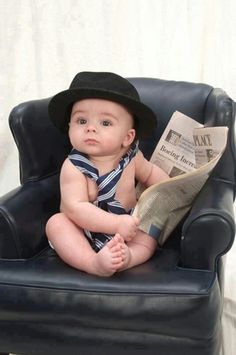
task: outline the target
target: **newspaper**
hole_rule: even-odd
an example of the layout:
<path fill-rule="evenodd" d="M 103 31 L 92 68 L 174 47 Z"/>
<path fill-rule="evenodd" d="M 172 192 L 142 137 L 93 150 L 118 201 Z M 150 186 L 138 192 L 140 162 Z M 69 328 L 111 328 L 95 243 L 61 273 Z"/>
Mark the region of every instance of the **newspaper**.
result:
<path fill-rule="evenodd" d="M 163 181 L 145 189 L 139 183 L 136 190 L 138 201 L 133 214 L 141 219 L 139 228 L 153 237 L 157 240 L 159 245 L 163 245 L 166 240 L 175 227 L 189 210 L 195 198 L 207 180 L 211 172 L 221 157 L 226 147 L 227 141 L 228 127 L 205 127 L 200 123 L 181 113 L 176 111 L 171 118 L 151 157 L 150 161 L 162 168 L 172 179 Z"/>

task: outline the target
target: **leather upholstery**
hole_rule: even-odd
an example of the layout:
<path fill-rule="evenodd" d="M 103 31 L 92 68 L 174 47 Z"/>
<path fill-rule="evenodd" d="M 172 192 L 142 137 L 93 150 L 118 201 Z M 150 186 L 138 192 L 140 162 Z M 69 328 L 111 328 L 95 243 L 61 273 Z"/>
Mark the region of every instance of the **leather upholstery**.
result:
<path fill-rule="evenodd" d="M 107 278 L 99 278 L 76 270 L 63 263 L 48 246 L 44 230 L 47 219 L 59 209 L 60 194 L 58 177 L 61 165 L 71 148 L 67 138 L 58 132 L 48 119 L 47 106 L 49 99 L 37 100 L 24 103 L 13 109 L 10 116 L 10 126 L 19 151 L 21 186 L 0 199 L 0 351 L 29 355 L 62 354 L 111 354 L 170 355 L 175 354 L 202 355 L 219 355 L 221 340 L 221 317 L 223 297 L 222 288 L 224 269 L 222 257 L 230 248 L 234 239 L 235 230 L 233 210 L 235 183 L 235 135 L 234 130 L 235 104 L 222 89 L 213 89 L 210 85 L 142 78 L 131 78 L 131 82 L 136 86 L 144 103 L 148 104 L 156 113 L 158 118 L 158 128 L 151 139 L 141 142 L 141 149 L 148 158 L 173 112 L 178 110 L 207 125 L 227 125 L 230 133 L 226 152 L 197 198 L 190 212 L 174 231 L 165 245 L 145 264 Z"/>

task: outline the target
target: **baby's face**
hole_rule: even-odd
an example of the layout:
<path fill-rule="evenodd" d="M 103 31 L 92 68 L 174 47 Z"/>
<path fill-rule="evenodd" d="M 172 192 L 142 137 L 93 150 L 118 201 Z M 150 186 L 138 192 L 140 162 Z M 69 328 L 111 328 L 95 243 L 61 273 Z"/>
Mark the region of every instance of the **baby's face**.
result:
<path fill-rule="evenodd" d="M 71 115 L 69 131 L 69 136 L 73 147 L 86 154 L 104 156 L 116 154 L 128 147 L 133 142 L 135 135 L 135 131 L 133 128 L 133 117 L 123 106 L 115 102 L 101 99 L 85 99 L 75 103 L 73 106 Z"/>

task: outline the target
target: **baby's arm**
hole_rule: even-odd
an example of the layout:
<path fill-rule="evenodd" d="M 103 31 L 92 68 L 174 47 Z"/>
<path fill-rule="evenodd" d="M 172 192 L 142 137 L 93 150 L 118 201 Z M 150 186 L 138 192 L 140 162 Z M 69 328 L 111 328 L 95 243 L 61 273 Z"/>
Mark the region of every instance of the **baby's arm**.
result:
<path fill-rule="evenodd" d="M 109 234 L 114 234 L 119 233 L 125 236 L 129 241 L 137 232 L 138 219 L 128 215 L 116 215 L 102 210 L 89 202 L 88 189 L 86 178 L 67 158 L 61 169 L 60 184 L 61 190 L 62 210 L 75 224 L 84 229 L 90 230 L 92 232 L 97 232 Z"/>
<path fill-rule="evenodd" d="M 139 150 L 139 152 L 136 157 L 135 162 L 135 173 L 137 180 L 144 184 L 146 188 L 156 183 L 160 182 L 164 180 L 170 179 L 170 178 L 166 172 L 156 165 L 148 161 L 143 155 Z"/>

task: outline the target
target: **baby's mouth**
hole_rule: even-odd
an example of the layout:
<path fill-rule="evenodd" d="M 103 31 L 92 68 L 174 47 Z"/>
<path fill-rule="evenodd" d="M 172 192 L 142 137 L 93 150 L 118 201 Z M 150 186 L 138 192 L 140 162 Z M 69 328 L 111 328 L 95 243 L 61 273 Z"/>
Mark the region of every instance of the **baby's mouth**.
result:
<path fill-rule="evenodd" d="M 90 138 L 89 138 L 85 140 L 85 143 L 93 145 L 98 143 L 98 141 L 94 139 Z"/>

